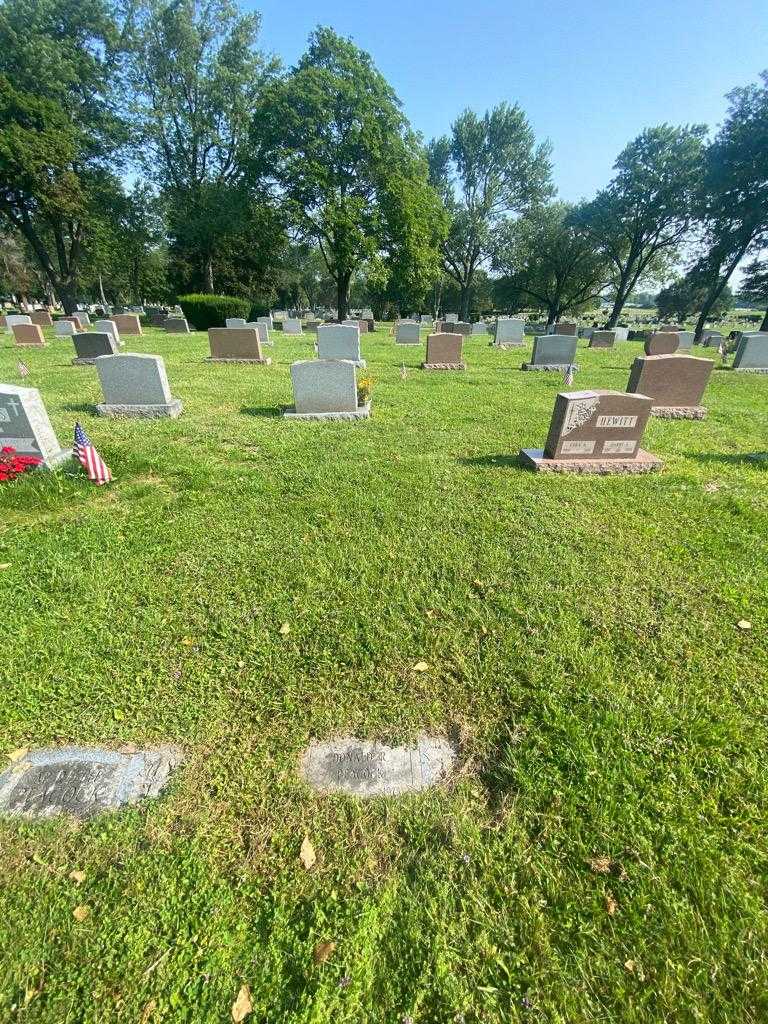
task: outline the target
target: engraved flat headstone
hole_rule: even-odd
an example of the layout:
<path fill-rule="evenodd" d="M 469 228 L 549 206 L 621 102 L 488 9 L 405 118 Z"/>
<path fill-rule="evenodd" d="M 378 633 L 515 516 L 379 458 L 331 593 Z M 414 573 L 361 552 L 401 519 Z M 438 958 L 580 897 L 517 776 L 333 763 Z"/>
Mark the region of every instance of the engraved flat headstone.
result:
<path fill-rule="evenodd" d="M 358 322 L 318 326 L 317 333 L 317 353 L 319 359 L 348 360 L 354 362 L 357 367 L 362 369 L 366 368 L 366 361 L 362 358 L 360 343 L 360 331 Z"/>
<path fill-rule="evenodd" d="M 315 420 L 347 420 L 364 419 L 370 417 L 370 402 L 360 405 L 358 401 L 356 367 L 353 361 L 314 359 L 294 362 L 291 366 L 291 376 L 294 394 L 294 407 L 284 411 L 285 418 Z"/>
<path fill-rule="evenodd" d="M 420 325 L 418 322 L 406 321 L 399 321 L 395 327 L 395 342 L 398 344 L 412 345 L 413 344 L 420 344 Z"/>
<path fill-rule="evenodd" d="M 62 449 L 55 434 L 39 392 L 35 389 L 0 383 L 0 447 L 13 447 L 18 454 L 43 458 L 46 468 L 55 468 L 71 458 L 71 449 Z"/>
<path fill-rule="evenodd" d="M 525 325 L 524 320 L 517 318 L 499 317 L 496 321 L 494 335 L 495 333 L 494 343 L 496 347 L 520 347 L 524 345 L 524 335 Z"/>
<path fill-rule="evenodd" d="M 87 365 L 95 363 L 97 357 L 107 355 L 115 355 L 119 350 L 112 334 L 105 332 L 88 332 L 73 334 L 73 342 L 76 355 L 73 361 L 73 365 Z"/>
<path fill-rule="evenodd" d="M 120 334 L 131 335 L 142 335 L 142 329 L 138 314 L 126 313 L 121 314 L 115 313 L 112 318 L 114 321 Z"/>
<path fill-rule="evenodd" d="M 573 335 L 542 335 L 534 338 L 533 351 L 531 361 L 522 365 L 523 370 L 534 370 L 562 372 L 569 366 L 575 366 L 575 360 L 577 345 L 577 337 Z"/>
<path fill-rule="evenodd" d="M 644 344 L 644 351 L 647 356 L 672 354 L 678 350 L 680 344 L 679 333 L 671 331 L 662 331 L 653 333 L 650 337 Z"/>
<path fill-rule="evenodd" d="M 632 365 L 627 392 L 648 396 L 653 402 L 652 415 L 661 418 L 705 419 L 706 410 L 701 404 L 703 394 L 712 372 L 714 364 L 712 360 L 679 354 L 637 357 Z"/>
<path fill-rule="evenodd" d="M 301 757 L 301 772 L 305 780 L 316 789 L 326 793 L 341 792 L 364 798 L 378 796 L 393 796 L 422 791 L 438 784 L 449 776 L 457 757 L 456 746 L 444 738 L 423 736 L 412 746 L 390 746 L 372 741 L 364 741 L 351 737 L 323 743 L 314 740 Z"/>
<path fill-rule="evenodd" d="M 98 748 L 66 747 L 57 749 L 43 749 L 31 752 L 0 775 L 0 813 L 27 818 L 48 818 L 64 814 L 86 818 L 158 795 L 167 783 L 170 772 L 182 759 L 177 748 L 163 747 L 131 753 L 121 753 Z"/>
<path fill-rule="evenodd" d="M 738 371 L 764 374 L 768 373 L 768 333 L 743 334 L 738 346 L 733 363 L 733 369 Z"/>
<path fill-rule="evenodd" d="M 176 418 L 181 414 L 183 407 L 181 401 L 171 396 L 163 359 L 159 356 L 144 354 L 121 354 L 97 357 L 95 363 L 104 395 L 104 403 L 96 406 L 97 415 L 112 417 L 154 418 L 165 417 Z"/>
<path fill-rule="evenodd" d="M 426 359 L 421 365 L 424 370 L 466 370 L 466 365 L 462 360 L 462 352 L 463 338 L 460 334 L 446 333 L 437 333 L 428 336 L 426 346 Z"/>
<path fill-rule="evenodd" d="M 544 449 L 524 449 L 520 454 L 522 464 L 537 471 L 605 474 L 610 473 L 639 473 L 661 468 L 662 462 L 639 447 L 652 407 L 652 400 L 644 395 L 605 390 L 590 391 L 562 392 L 557 395 L 549 432 Z"/>
<path fill-rule="evenodd" d="M 47 343 L 44 338 L 41 327 L 35 324 L 16 324 L 11 328 L 16 346 L 41 347 L 45 347 Z"/>
<path fill-rule="evenodd" d="M 258 327 L 209 328 L 208 333 L 211 354 L 208 361 L 217 362 L 235 362 L 254 363 L 267 365 L 271 364 L 271 359 L 264 357 L 261 349 L 260 332 Z"/>

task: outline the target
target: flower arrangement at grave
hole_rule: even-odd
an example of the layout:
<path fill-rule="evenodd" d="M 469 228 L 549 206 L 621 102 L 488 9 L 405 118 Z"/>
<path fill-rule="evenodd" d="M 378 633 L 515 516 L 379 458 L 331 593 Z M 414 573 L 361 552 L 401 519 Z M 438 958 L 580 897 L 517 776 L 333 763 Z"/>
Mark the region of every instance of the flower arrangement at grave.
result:
<path fill-rule="evenodd" d="M 365 406 L 371 399 L 373 387 L 373 379 L 368 375 L 357 380 L 357 398 L 358 406 Z"/>
<path fill-rule="evenodd" d="M 0 482 L 12 481 L 27 471 L 37 467 L 43 462 L 42 458 L 33 456 L 19 455 L 13 447 L 8 446 L 0 449 Z"/>

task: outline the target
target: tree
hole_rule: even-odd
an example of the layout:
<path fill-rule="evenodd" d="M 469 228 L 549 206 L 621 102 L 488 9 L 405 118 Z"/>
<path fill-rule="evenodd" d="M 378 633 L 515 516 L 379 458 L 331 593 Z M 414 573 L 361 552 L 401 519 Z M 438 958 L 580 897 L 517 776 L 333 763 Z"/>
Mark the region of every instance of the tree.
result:
<path fill-rule="evenodd" d="M 122 33 L 115 15 L 106 0 L 6 0 L 0 7 L 0 214 L 25 239 L 48 284 L 70 313 L 76 305 L 79 275 L 92 226 L 99 213 L 98 199 L 104 187 L 115 180 L 110 169 L 127 137 L 123 123 L 118 114 Z"/>
<path fill-rule="evenodd" d="M 452 125 L 450 137 L 444 136 L 431 141 L 428 150 L 431 180 L 440 193 L 451 216 L 450 230 L 442 249 L 444 271 L 459 285 L 460 317 L 467 319 L 472 285 L 478 269 L 491 261 L 494 252 L 496 234 L 509 217 L 553 196 L 549 142 L 536 146 L 533 130 L 520 106 L 503 103 L 481 117 L 466 109 Z"/>
<path fill-rule="evenodd" d="M 614 166 L 616 177 L 580 212 L 584 225 L 590 231 L 595 245 L 610 264 L 613 305 L 606 325 L 610 328 L 615 326 L 630 295 L 640 283 L 647 284 L 664 277 L 669 263 L 689 230 L 693 199 L 700 179 L 702 142 L 707 129 L 701 125 L 675 128 L 665 124 L 644 131 L 621 152 Z"/>
<path fill-rule="evenodd" d="M 231 282 L 234 239 L 241 241 L 246 222 L 256 227 L 264 220 L 258 199 L 244 181 L 250 125 L 264 86 L 277 73 L 278 62 L 266 59 L 256 47 L 261 20 L 258 14 L 240 14 L 232 0 L 144 0 L 138 12 L 131 73 L 135 96 L 135 124 L 140 138 L 146 143 L 143 163 L 146 174 L 155 183 L 166 205 L 172 252 L 179 253 L 181 287 L 201 287 L 212 294 L 215 284 L 220 290 L 228 281 L 216 279 L 220 261 L 228 263 L 228 272 L 221 276 Z M 263 253 L 276 237 L 272 230 L 256 243 Z"/>
<path fill-rule="evenodd" d="M 428 184 L 427 167 L 393 90 L 375 67 L 369 55 L 327 28 L 319 28 L 310 38 L 307 51 L 285 80 L 271 84 L 253 122 L 254 177 L 271 184 L 283 204 L 287 218 L 302 238 L 316 244 L 336 285 L 338 315 L 343 319 L 347 314 L 350 283 L 354 274 L 384 256 L 393 269 L 398 265 L 415 278 L 426 275 L 436 263 L 444 223 L 439 198 Z"/>
<path fill-rule="evenodd" d="M 576 312 L 591 305 L 600 295 L 610 274 L 606 256 L 596 250 L 590 232 L 585 230 L 580 210 L 562 202 L 554 202 L 542 207 L 535 208 L 516 222 L 508 225 L 494 261 L 494 268 L 504 275 L 496 291 L 513 308 L 532 306 L 545 311 L 548 325 L 555 323 L 567 312 Z"/>
<path fill-rule="evenodd" d="M 659 317 L 663 320 L 673 320 L 681 324 L 701 309 L 706 297 L 706 289 L 697 286 L 695 280 L 687 276 L 678 279 L 660 291 L 656 299 L 656 305 Z M 733 305 L 733 294 L 727 285 L 710 311 L 710 316 L 719 317 L 725 314 Z"/>
<path fill-rule="evenodd" d="M 759 331 L 768 331 L 768 259 L 758 260 L 756 259 L 745 268 L 741 286 L 740 297 L 744 300 L 764 309 L 765 313 Z"/>
<path fill-rule="evenodd" d="M 726 119 L 706 152 L 704 176 L 698 198 L 698 215 L 701 221 L 703 253 L 689 271 L 689 275 L 706 293 L 695 329 L 696 341 L 700 338 L 715 303 L 741 261 L 747 256 L 760 250 L 768 238 L 768 71 L 761 74 L 761 83 L 737 89 L 728 94 L 729 107 Z"/>
<path fill-rule="evenodd" d="M 40 284 L 25 250 L 23 239 L 16 233 L 9 231 L 0 233 L 0 293 L 20 299 L 25 300 L 30 293 L 41 291 Z"/>

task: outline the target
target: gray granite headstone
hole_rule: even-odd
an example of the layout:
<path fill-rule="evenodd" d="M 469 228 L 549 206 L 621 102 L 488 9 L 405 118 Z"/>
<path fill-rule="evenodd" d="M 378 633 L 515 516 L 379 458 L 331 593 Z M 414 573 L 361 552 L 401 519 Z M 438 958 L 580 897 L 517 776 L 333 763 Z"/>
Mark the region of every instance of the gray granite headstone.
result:
<path fill-rule="evenodd" d="M 743 334 L 737 348 L 733 363 L 733 369 L 746 372 L 768 374 L 768 333 L 759 333 Z"/>
<path fill-rule="evenodd" d="M 84 311 L 78 311 L 75 315 L 79 318 L 81 325 L 86 327 L 91 326 L 91 322 L 90 317 L 88 313 Z"/>
<path fill-rule="evenodd" d="M 514 347 L 522 346 L 524 343 L 524 330 L 525 324 L 522 319 L 514 318 L 497 318 L 495 328 L 495 346 L 502 346 L 506 345 Z"/>
<path fill-rule="evenodd" d="M 181 760 L 181 752 L 171 746 L 129 753 L 121 753 L 98 748 L 66 747 L 55 749 L 43 749 L 31 752 L 0 775 L 0 813 L 26 818 L 48 818 L 63 814 L 85 819 L 149 797 L 156 797 L 167 783 L 170 772 Z"/>
<path fill-rule="evenodd" d="M 613 328 L 615 335 L 616 341 L 628 341 L 629 328 L 625 327 L 616 327 Z"/>
<path fill-rule="evenodd" d="M 354 419 L 367 418 L 370 414 L 370 405 L 358 406 L 357 395 L 356 366 L 353 361 L 316 359 L 292 363 L 291 372 L 295 405 L 283 414 L 290 418 L 325 419 Z"/>
<path fill-rule="evenodd" d="M 117 326 L 114 320 L 110 319 L 103 319 L 95 321 L 94 330 L 98 332 L 111 334 L 116 345 L 119 347 L 125 343 L 121 341 Z"/>
<path fill-rule="evenodd" d="M 54 335 L 60 337 L 65 337 L 74 335 L 77 330 L 77 325 L 70 320 L 61 320 L 61 319 L 54 322 Z"/>
<path fill-rule="evenodd" d="M 360 336 L 359 325 L 334 324 L 321 326 L 317 328 L 318 359 L 350 360 L 359 368 L 366 368 L 366 361 L 361 357 Z"/>
<path fill-rule="evenodd" d="M 242 318 L 225 318 L 225 325 L 227 328 L 246 327 L 246 320 Z"/>
<path fill-rule="evenodd" d="M 456 746 L 444 738 L 422 736 L 414 746 L 390 746 L 376 742 L 359 740 L 353 737 L 339 739 L 324 743 L 313 741 L 301 757 L 301 771 L 305 780 L 316 789 L 325 792 L 341 792 L 360 797 L 392 796 L 421 791 L 440 783 L 449 775 L 456 761 L 457 753 Z"/>
<path fill-rule="evenodd" d="M 115 355 L 118 351 L 118 347 L 111 333 L 101 332 L 75 333 L 72 338 L 75 349 L 76 356 L 72 363 L 77 364 L 93 364 L 98 356 Z"/>
<path fill-rule="evenodd" d="M 53 468 L 72 457 L 71 449 L 62 449 L 55 434 L 39 392 L 35 389 L 0 383 L 0 447 L 13 447 L 18 454 L 42 458 L 46 467 Z"/>
<path fill-rule="evenodd" d="M 433 323 L 433 319 L 431 315 L 427 314 L 422 314 L 420 318 L 421 325 L 430 325 Z"/>
<path fill-rule="evenodd" d="M 182 403 L 171 396 L 163 359 L 159 356 L 144 354 L 121 354 L 98 357 L 95 363 L 104 395 L 104 403 L 96 407 L 99 415 L 116 417 L 120 416 L 153 418 L 158 417 L 177 417 L 182 412 Z"/>
<path fill-rule="evenodd" d="M 283 331 L 285 334 L 298 335 L 302 335 L 302 325 L 301 320 L 294 318 L 286 318 L 283 322 Z"/>
<path fill-rule="evenodd" d="M 445 322 L 450 323 L 458 323 L 458 313 L 446 313 L 443 318 Z"/>
<path fill-rule="evenodd" d="M 395 331 L 395 342 L 398 344 L 420 344 L 420 324 L 415 322 L 402 321 L 396 324 Z"/>
<path fill-rule="evenodd" d="M 678 331 L 679 339 L 679 349 L 683 350 L 692 349 L 694 338 L 694 331 Z"/>
<path fill-rule="evenodd" d="M 487 324 L 483 321 L 478 321 L 474 323 L 473 322 L 471 330 L 472 335 L 476 335 L 489 333 L 489 328 Z"/>
<path fill-rule="evenodd" d="M 274 347 L 274 342 L 270 337 L 268 324 L 262 322 L 263 318 L 261 318 L 256 321 L 250 321 L 246 323 L 245 328 L 256 330 L 259 337 L 260 346 L 269 346 Z"/>
<path fill-rule="evenodd" d="M 163 327 L 166 333 L 190 333 L 188 322 L 185 317 L 169 317 L 164 320 Z"/>
<path fill-rule="evenodd" d="M 575 359 L 577 344 L 577 338 L 573 335 L 544 335 L 535 337 L 531 362 L 523 364 L 523 369 L 547 369 L 560 370 L 570 365 L 575 365 Z"/>
<path fill-rule="evenodd" d="M 16 325 L 30 325 L 32 322 L 31 317 L 27 315 L 15 314 L 8 314 L 5 319 L 7 328 L 11 329 Z"/>

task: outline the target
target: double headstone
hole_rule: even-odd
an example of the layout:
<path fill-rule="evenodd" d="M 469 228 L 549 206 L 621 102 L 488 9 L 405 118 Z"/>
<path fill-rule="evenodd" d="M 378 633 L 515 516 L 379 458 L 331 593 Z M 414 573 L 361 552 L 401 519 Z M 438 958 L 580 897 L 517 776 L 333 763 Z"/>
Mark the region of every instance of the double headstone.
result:
<path fill-rule="evenodd" d="M 749 334 L 743 334 L 737 348 L 733 363 L 733 369 L 737 371 L 764 374 L 768 373 L 768 333 L 757 332 Z"/>
<path fill-rule="evenodd" d="M 496 320 L 494 335 L 494 342 L 495 346 L 500 348 L 509 347 L 520 347 L 524 345 L 524 329 L 525 325 L 523 319 L 515 318 L 501 317 Z"/>
<path fill-rule="evenodd" d="M 322 360 L 350 360 L 359 368 L 363 370 L 366 366 L 366 361 L 362 358 L 360 343 L 360 332 L 356 322 L 347 324 L 324 325 L 317 329 L 318 358 Z"/>
<path fill-rule="evenodd" d="M 76 333 L 72 336 L 76 355 L 72 361 L 74 365 L 81 365 L 94 364 L 96 359 L 101 356 L 116 355 L 119 349 L 112 334 L 108 332 L 95 332 Z"/>
<path fill-rule="evenodd" d="M 16 346 L 35 347 L 45 347 L 46 343 L 42 331 L 41 327 L 35 324 L 15 324 L 12 329 Z"/>
<path fill-rule="evenodd" d="M 62 449 L 58 441 L 39 393 L 36 389 L 0 383 L 0 448 L 11 447 L 18 454 L 41 458 L 46 468 L 54 468 L 72 456 L 71 449 Z"/>
<path fill-rule="evenodd" d="M 183 409 L 181 401 L 171 396 L 163 360 L 160 356 L 140 354 L 121 354 L 98 357 L 95 362 L 104 396 L 104 402 L 96 407 L 98 415 L 113 417 L 139 417 L 143 418 L 178 417 Z"/>
<path fill-rule="evenodd" d="M 395 343 L 400 344 L 409 345 L 420 344 L 420 323 L 409 321 L 399 321 L 395 327 Z"/>
<path fill-rule="evenodd" d="M 121 335 L 142 335 L 142 328 L 138 315 L 131 313 L 124 313 L 122 314 L 114 314 L 113 318 L 118 330 Z"/>
<path fill-rule="evenodd" d="M 444 333 L 438 333 L 427 336 L 426 358 L 422 365 L 422 369 L 429 370 L 466 370 L 466 365 L 462 360 L 462 350 L 463 338 L 460 334 Z"/>
<path fill-rule="evenodd" d="M 591 331 L 589 348 L 613 348 L 615 341 L 615 332 L 611 330 L 593 330 Z"/>
<path fill-rule="evenodd" d="M 699 358 L 688 355 L 671 354 L 637 357 L 633 364 L 626 392 L 644 395 L 652 400 L 652 415 L 661 418 L 705 419 L 706 409 L 700 404 L 714 365 L 711 359 Z"/>
<path fill-rule="evenodd" d="M 257 327 L 236 327 L 232 328 L 209 328 L 208 333 L 211 354 L 208 361 L 217 362 L 232 362 L 253 363 L 269 365 L 272 359 L 263 356 L 260 340 L 260 333 Z"/>
<path fill-rule="evenodd" d="M 641 449 L 640 444 L 652 407 L 652 400 L 643 395 L 604 390 L 561 392 L 556 398 L 550 429 L 544 449 L 527 449 L 520 452 L 522 464 L 539 471 L 582 473 L 639 473 L 661 468 L 661 461 Z"/>
<path fill-rule="evenodd" d="M 575 360 L 577 345 L 577 337 L 573 335 L 541 335 L 534 338 L 533 351 L 531 361 L 521 364 L 524 370 L 548 371 L 563 372 L 570 366 L 575 366 Z"/>
<path fill-rule="evenodd" d="M 353 361 L 316 359 L 296 362 L 291 365 L 291 374 L 294 396 L 294 406 L 283 413 L 288 418 L 314 420 L 351 420 L 368 418 L 370 414 L 370 402 L 359 404 L 357 378 L 357 367 Z"/>

